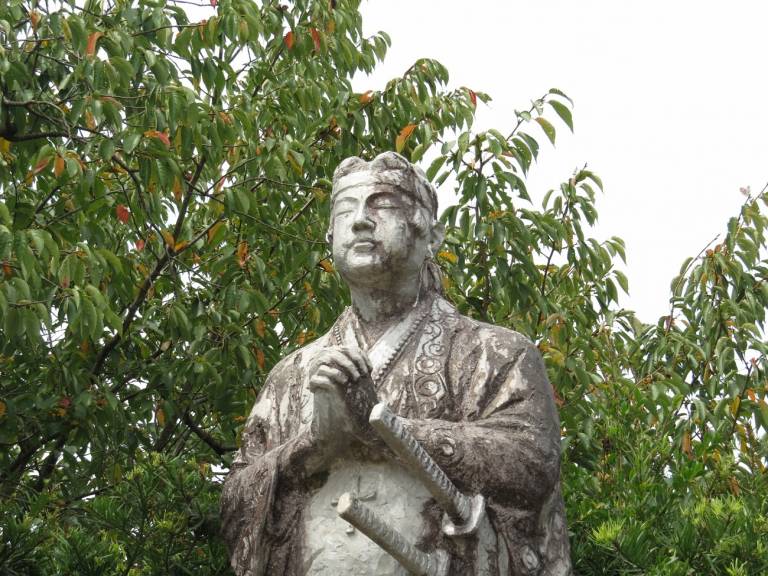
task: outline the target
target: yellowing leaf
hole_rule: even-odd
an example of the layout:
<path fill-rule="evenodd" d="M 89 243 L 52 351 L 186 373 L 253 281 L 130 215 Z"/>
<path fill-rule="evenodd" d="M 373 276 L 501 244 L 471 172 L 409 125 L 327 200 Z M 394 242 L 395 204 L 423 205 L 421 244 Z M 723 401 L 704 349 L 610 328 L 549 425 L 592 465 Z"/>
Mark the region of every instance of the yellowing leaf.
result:
<path fill-rule="evenodd" d="M 331 263 L 328 259 L 322 259 L 318 264 L 325 272 L 329 273 L 333 273 L 334 269 Z"/>
<path fill-rule="evenodd" d="M 289 50 L 293 48 L 294 42 L 294 35 L 292 31 L 289 31 L 284 37 L 284 42 L 286 46 Z"/>
<path fill-rule="evenodd" d="M 180 179 L 177 176 L 174 180 L 172 189 L 173 195 L 176 201 L 180 202 L 182 198 L 182 187 Z"/>
<path fill-rule="evenodd" d="M 159 426 L 163 427 L 164 425 L 165 427 L 166 418 L 165 414 L 162 408 L 158 408 L 156 411 L 156 420 Z"/>
<path fill-rule="evenodd" d="M 101 32 L 92 32 L 88 37 L 86 51 L 85 53 L 86 57 L 91 57 L 95 56 L 97 42 L 101 36 L 105 35 Z"/>
<path fill-rule="evenodd" d="M 449 251 L 442 251 L 438 253 L 438 257 L 442 259 L 455 264 L 458 260 L 458 259 L 457 255 Z"/>
<path fill-rule="evenodd" d="M 741 402 L 741 397 L 739 396 L 735 396 L 737 397 L 734 397 L 731 403 L 730 408 L 732 416 L 736 417 L 739 411 Z"/>
<path fill-rule="evenodd" d="M 179 252 L 183 250 L 189 245 L 189 241 L 179 241 L 181 242 L 177 242 L 174 246 L 174 252 Z"/>
<path fill-rule="evenodd" d="M 407 124 L 401 131 L 397 137 L 395 142 L 395 146 L 397 153 L 401 152 L 404 148 L 406 142 L 413 132 L 417 126 L 416 124 Z"/>
<path fill-rule="evenodd" d="M 172 247 L 175 245 L 175 241 L 173 235 L 170 231 L 166 230 L 162 231 L 162 236 L 165 243 L 168 247 Z"/>
<path fill-rule="evenodd" d="M 265 366 L 265 357 L 264 353 L 261 349 L 257 348 L 255 348 L 255 355 L 257 364 L 261 370 L 263 370 Z"/>

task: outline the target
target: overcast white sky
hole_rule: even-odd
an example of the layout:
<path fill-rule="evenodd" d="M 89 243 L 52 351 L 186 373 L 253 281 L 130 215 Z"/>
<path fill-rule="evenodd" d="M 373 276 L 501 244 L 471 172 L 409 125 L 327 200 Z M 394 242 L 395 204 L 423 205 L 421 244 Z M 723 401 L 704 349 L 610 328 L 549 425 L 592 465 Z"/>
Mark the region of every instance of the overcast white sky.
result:
<path fill-rule="evenodd" d="M 387 59 L 372 76 L 355 79 L 357 90 L 381 89 L 389 78 L 401 74 L 419 57 L 436 58 L 449 68 L 452 87 L 464 86 L 491 94 L 493 102 L 479 105 L 477 128 L 511 128 L 515 113 L 553 86 L 561 89 L 574 99 L 574 136 L 558 119 L 558 145 L 552 149 L 541 134 L 542 151 L 537 165 L 531 172 L 528 189 L 539 196 L 568 177 L 576 167 L 587 163 L 604 181 L 606 192 L 598 201 L 600 222 L 594 235 L 600 239 L 617 234 L 627 242 L 630 295 L 622 304 L 637 311 L 642 320 L 652 322 L 668 311 L 669 284 L 685 257 L 697 254 L 717 233 L 723 232 L 728 216 L 735 215 L 744 199 L 738 189 L 749 185 L 756 193 L 768 180 L 768 75 L 766 71 L 768 2 L 646 1 L 546 0 L 505 1 L 365 0 L 362 6 L 366 35 L 384 29 L 393 39 Z"/>

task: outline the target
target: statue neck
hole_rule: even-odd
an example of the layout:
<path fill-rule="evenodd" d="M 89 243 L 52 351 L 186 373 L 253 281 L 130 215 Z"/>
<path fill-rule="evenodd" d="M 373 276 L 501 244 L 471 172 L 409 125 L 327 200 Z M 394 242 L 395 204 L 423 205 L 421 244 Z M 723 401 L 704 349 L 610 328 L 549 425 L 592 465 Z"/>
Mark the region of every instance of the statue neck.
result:
<path fill-rule="evenodd" d="M 407 286 L 381 288 L 363 287 L 350 285 L 351 297 L 354 309 L 369 345 L 373 344 L 391 326 L 404 319 L 417 302 L 417 297 L 420 286 L 416 283 L 411 283 Z M 422 293 L 418 301 L 426 298 L 426 294 Z"/>

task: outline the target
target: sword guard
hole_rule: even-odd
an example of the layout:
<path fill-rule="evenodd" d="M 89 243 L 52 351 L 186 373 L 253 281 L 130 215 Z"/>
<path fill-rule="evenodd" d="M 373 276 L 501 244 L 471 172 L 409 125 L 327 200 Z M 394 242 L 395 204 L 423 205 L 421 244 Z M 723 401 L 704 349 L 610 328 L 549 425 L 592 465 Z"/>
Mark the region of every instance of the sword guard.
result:
<path fill-rule="evenodd" d="M 442 530 L 444 534 L 450 537 L 459 537 L 472 535 L 478 532 L 478 528 L 486 517 L 485 499 L 480 493 L 470 498 L 471 510 L 468 521 L 462 524 L 457 525 L 447 513 L 443 515 L 442 524 Z"/>

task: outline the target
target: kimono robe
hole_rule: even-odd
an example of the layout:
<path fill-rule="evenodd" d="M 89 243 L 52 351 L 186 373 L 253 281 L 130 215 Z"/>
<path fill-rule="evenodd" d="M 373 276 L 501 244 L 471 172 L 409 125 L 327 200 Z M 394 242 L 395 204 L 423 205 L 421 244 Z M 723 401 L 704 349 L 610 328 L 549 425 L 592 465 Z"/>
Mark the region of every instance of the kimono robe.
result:
<path fill-rule="evenodd" d="M 445 536 L 440 529 L 442 512 L 429 497 L 414 497 L 425 505 L 413 511 L 421 525 L 422 539 L 415 544 L 427 552 L 439 547 L 452 555 L 450 575 L 506 575 L 569 576 L 571 572 L 568 537 L 559 482 L 560 428 L 552 391 L 538 350 L 519 333 L 463 317 L 445 299 L 435 296 L 415 329 L 376 386 L 378 399 L 387 401 L 392 410 L 405 420 L 409 429 L 462 493 L 484 495 L 488 517 L 497 535 L 498 553 L 482 573 L 474 567 L 472 546 Z M 357 323 L 355 312 L 347 308 L 329 333 L 283 359 L 270 373 L 245 426 L 240 450 L 225 482 L 221 502 L 223 533 L 230 550 L 232 567 L 238 576 L 295 576 L 307 574 L 384 574 L 385 570 L 354 564 L 325 573 L 314 560 L 325 552 L 317 534 L 307 534 L 309 510 L 317 508 L 316 498 L 330 483 L 328 469 L 310 473 L 303 464 L 312 458 L 314 447 L 310 429 L 313 396 L 308 390 L 308 367 L 313 357 L 324 347 L 350 343 Z M 386 464 L 374 463 L 369 466 L 390 466 L 396 487 L 389 493 L 403 491 L 408 482 L 389 459 Z M 354 465 L 354 455 L 338 465 L 342 468 Z M 389 501 L 381 511 L 386 511 L 398 503 Z"/>

